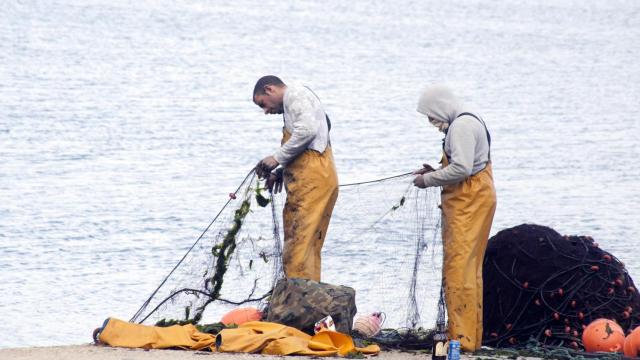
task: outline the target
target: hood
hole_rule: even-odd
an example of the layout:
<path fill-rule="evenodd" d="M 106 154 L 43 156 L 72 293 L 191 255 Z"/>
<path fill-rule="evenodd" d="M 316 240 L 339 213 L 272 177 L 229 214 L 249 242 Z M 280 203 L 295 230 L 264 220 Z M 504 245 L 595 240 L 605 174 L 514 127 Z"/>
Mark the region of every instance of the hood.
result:
<path fill-rule="evenodd" d="M 458 99 L 448 87 L 440 85 L 433 85 L 424 90 L 418 101 L 417 111 L 420 113 L 444 123 L 449 124 L 463 111 L 464 103 L 459 99 Z"/>

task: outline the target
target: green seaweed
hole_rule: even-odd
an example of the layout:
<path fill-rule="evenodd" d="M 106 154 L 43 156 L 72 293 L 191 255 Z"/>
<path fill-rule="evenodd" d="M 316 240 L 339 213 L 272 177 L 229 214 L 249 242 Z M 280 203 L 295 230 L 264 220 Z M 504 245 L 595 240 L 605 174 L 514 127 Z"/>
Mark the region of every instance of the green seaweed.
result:
<path fill-rule="evenodd" d="M 265 197 L 262 193 L 262 191 L 266 189 L 265 188 L 261 188 L 258 183 L 258 185 L 255 190 L 255 196 L 257 204 L 261 207 L 265 207 L 270 203 L 270 199 Z"/>
<path fill-rule="evenodd" d="M 195 309 L 193 318 L 189 318 L 191 312 L 191 308 L 185 309 L 185 320 L 178 321 L 178 324 L 183 323 L 189 323 L 196 324 L 201 320 L 204 310 L 208 304 L 218 299 L 223 282 L 223 278 L 228 268 L 229 261 L 236 248 L 236 237 L 242 227 L 244 220 L 250 211 L 251 202 L 248 194 L 251 189 L 249 186 L 246 192 L 245 197 L 238 209 L 235 210 L 233 219 L 230 227 L 224 236 L 222 241 L 212 247 L 211 252 L 216 258 L 212 276 L 205 279 L 205 288 L 208 293 L 208 299 L 204 304 Z"/>
<path fill-rule="evenodd" d="M 394 211 L 403 206 L 405 202 L 405 196 L 403 196 L 400 200 L 398 204 L 393 206 L 391 209 L 391 211 Z"/>
<path fill-rule="evenodd" d="M 211 252 L 215 259 L 212 276 L 206 277 L 209 273 L 209 269 L 204 272 L 205 282 L 204 286 L 209 298 L 202 305 L 192 311 L 191 307 L 187 306 L 185 309 L 185 320 L 163 319 L 156 323 L 157 326 L 165 326 L 191 324 L 197 324 L 201 319 L 206 306 L 220 297 L 220 293 L 223 283 L 223 278 L 228 269 L 229 261 L 237 246 L 236 238 L 242 227 L 245 219 L 251 210 L 251 198 L 248 194 L 252 191 L 255 192 L 256 201 L 259 206 L 265 207 L 269 204 L 271 200 L 263 196 L 262 192 L 266 188 L 261 188 L 259 182 L 254 189 L 250 186 L 246 188 L 244 199 L 240 205 L 235 211 L 230 227 L 224 235 L 221 242 L 211 247 Z M 268 261 L 265 254 L 261 254 L 262 259 L 266 262 Z M 249 263 L 250 270 L 253 266 L 253 259 Z"/>
<path fill-rule="evenodd" d="M 167 327 L 175 325 L 180 325 L 195 324 L 194 319 L 179 320 L 173 319 L 161 319 L 155 323 L 155 326 L 162 327 Z"/>
<path fill-rule="evenodd" d="M 234 324 L 228 326 L 221 322 L 216 323 L 200 325 L 195 325 L 197 330 L 204 333 L 207 333 L 215 335 L 219 333 L 221 331 L 227 328 L 233 328 L 238 327 Z"/>

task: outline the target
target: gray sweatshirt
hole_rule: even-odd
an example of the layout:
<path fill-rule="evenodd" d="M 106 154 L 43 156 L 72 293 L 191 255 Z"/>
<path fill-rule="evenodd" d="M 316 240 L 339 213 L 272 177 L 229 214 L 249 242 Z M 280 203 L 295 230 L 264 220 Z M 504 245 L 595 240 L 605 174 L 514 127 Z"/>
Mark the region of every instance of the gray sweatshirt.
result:
<path fill-rule="evenodd" d="M 328 146 L 329 140 L 329 131 L 325 113 L 323 106 L 318 97 L 307 87 L 296 85 L 288 85 L 283 97 L 284 117 L 284 128 L 291 133 L 291 138 L 275 152 L 274 157 L 282 166 L 285 166 L 306 150 L 309 149 L 315 150 L 322 154 Z"/>
<path fill-rule="evenodd" d="M 437 85 L 426 89 L 419 100 L 417 111 L 433 119 L 433 124 L 441 129 L 448 128 L 445 138 L 444 151 L 449 160 L 449 165 L 432 172 L 424 174 L 423 178 L 427 187 L 454 184 L 462 181 L 484 169 L 489 159 L 489 146 L 486 129 L 483 123 L 469 115 L 458 116 L 462 113 L 471 111 L 467 110 L 461 100 L 456 97 L 449 89 L 443 86 Z"/>

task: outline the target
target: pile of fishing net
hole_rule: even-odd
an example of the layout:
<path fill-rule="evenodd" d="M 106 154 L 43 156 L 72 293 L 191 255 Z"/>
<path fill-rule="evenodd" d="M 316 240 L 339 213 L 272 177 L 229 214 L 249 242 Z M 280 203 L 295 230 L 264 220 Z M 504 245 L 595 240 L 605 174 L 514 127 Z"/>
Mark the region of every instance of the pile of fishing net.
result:
<path fill-rule="evenodd" d="M 382 335 L 388 335 L 388 343 L 394 346 L 404 342 L 415 348 L 429 348 L 430 341 L 423 327 L 433 327 L 441 277 L 440 195 L 438 189 L 418 189 L 412 184 L 413 176 L 408 173 L 383 179 L 342 185 L 324 245 L 322 279 L 326 283 L 349 286 L 357 291 L 356 301 L 359 314 L 378 312 L 387 315 Z M 225 313 L 242 306 L 250 306 L 265 310 L 272 290 L 283 274 L 281 259 L 283 234 L 280 226 L 285 194 L 272 195 L 251 171 L 245 178 L 197 239 L 164 278 L 132 318 L 132 322 L 154 325 L 194 324 L 203 331 L 216 332 L 221 328 L 218 322 Z"/>
<path fill-rule="evenodd" d="M 614 319 L 627 332 L 640 325 L 640 296 L 623 263 L 602 248 L 589 236 L 563 236 L 549 227 L 524 224 L 503 230 L 490 239 L 484 261 L 483 273 L 484 285 L 484 325 L 483 344 L 495 347 L 521 347 L 532 342 L 549 347 L 561 346 L 573 349 L 582 349 L 581 335 L 585 327 L 593 320 L 600 318 Z"/>

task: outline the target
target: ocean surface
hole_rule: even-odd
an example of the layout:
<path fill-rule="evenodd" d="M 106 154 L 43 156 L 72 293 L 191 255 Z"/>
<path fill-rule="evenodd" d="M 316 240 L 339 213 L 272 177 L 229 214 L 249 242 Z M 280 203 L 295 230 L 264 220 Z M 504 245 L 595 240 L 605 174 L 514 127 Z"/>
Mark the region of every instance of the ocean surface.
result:
<path fill-rule="evenodd" d="M 403 173 L 439 159 L 441 135 L 414 111 L 420 91 L 429 84 L 447 83 L 485 118 L 491 133 L 498 206 L 492 232 L 527 222 L 549 226 L 564 234 L 591 235 L 605 249 L 625 262 L 631 275 L 640 281 L 640 165 L 640 1 L 369 1 L 347 2 L 334 0 L 311 2 L 261 1 L 28 1 L 0 0 L 0 318 L 0 348 L 87 343 L 93 330 L 109 315 L 127 320 L 195 240 L 254 164 L 279 146 L 281 117 L 263 115 L 250 99 L 255 81 L 262 75 L 277 74 L 286 82 L 308 84 L 322 99 L 333 121 L 332 144 L 341 183 L 374 179 Z M 324 265 L 332 270 L 326 282 L 346 283 L 335 274 L 353 272 L 350 265 L 368 252 L 341 256 L 329 234 Z M 425 326 L 434 323 L 434 310 L 425 309 Z M 359 307 L 370 308 L 375 299 L 362 299 Z"/>

